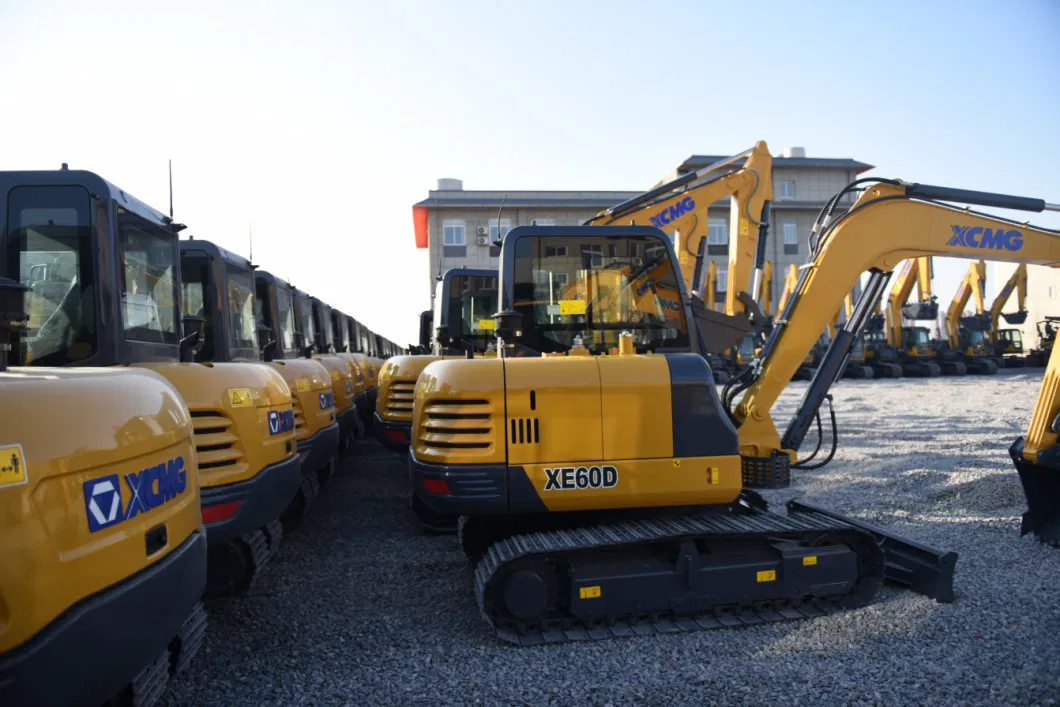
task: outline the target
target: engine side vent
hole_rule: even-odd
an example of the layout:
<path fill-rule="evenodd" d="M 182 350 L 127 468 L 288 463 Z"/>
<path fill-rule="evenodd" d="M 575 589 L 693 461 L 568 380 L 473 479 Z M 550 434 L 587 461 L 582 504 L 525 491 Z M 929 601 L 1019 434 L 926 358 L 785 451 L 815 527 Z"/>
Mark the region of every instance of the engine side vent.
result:
<path fill-rule="evenodd" d="M 421 443 L 437 449 L 488 450 L 492 447 L 494 433 L 491 407 L 488 400 L 436 399 L 428 401 L 424 409 L 424 421 L 421 426 Z"/>
<path fill-rule="evenodd" d="M 540 442 L 540 433 L 539 418 L 514 418 L 510 420 L 510 431 L 509 444 L 536 444 Z"/>
<path fill-rule="evenodd" d="M 230 429 L 233 425 L 232 421 L 221 412 L 210 410 L 192 410 L 191 414 L 199 471 L 206 471 L 231 467 L 241 462 L 244 456 L 237 446 L 239 439 Z"/>

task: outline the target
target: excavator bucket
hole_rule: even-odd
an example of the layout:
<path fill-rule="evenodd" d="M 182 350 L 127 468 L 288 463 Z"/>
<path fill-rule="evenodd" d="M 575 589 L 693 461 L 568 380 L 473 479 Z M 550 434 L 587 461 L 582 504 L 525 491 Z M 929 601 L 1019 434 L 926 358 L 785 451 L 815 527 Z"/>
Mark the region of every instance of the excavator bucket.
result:
<path fill-rule="evenodd" d="M 1046 464 L 1032 462 L 1023 456 L 1024 438 L 1020 437 L 1009 449 L 1023 488 L 1029 509 L 1023 514 L 1020 531 L 1021 536 L 1032 532 L 1041 542 L 1060 549 L 1060 469 Z M 1039 453 L 1039 461 L 1049 451 L 1054 447 Z"/>
<path fill-rule="evenodd" d="M 1020 325 L 1026 322 L 1027 316 L 1027 311 L 1018 311 L 1013 313 L 1002 313 L 1001 315 L 1008 324 L 1015 325 Z"/>
<path fill-rule="evenodd" d="M 960 318 L 960 325 L 970 331 L 989 331 L 992 327 L 992 322 L 990 316 L 985 315 L 972 315 Z"/>
<path fill-rule="evenodd" d="M 922 302 L 908 303 L 902 306 L 902 313 L 905 318 L 917 320 L 935 320 L 938 316 L 938 303 L 933 300 L 929 302 Z"/>
<path fill-rule="evenodd" d="M 749 318 L 745 315 L 729 315 L 711 310 L 700 301 L 692 298 L 690 302 L 693 317 L 697 328 L 702 336 L 707 352 L 713 354 L 725 354 L 740 343 L 746 335 L 752 332 L 754 328 Z"/>
<path fill-rule="evenodd" d="M 885 555 L 885 581 L 906 587 L 917 593 L 936 599 L 939 603 L 951 603 L 955 601 L 953 582 L 954 571 L 958 556 L 956 552 L 945 552 L 887 531 L 865 522 L 812 504 L 792 500 L 787 503 L 788 514 L 809 514 L 829 518 L 859 528 L 872 534 L 876 539 Z"/>

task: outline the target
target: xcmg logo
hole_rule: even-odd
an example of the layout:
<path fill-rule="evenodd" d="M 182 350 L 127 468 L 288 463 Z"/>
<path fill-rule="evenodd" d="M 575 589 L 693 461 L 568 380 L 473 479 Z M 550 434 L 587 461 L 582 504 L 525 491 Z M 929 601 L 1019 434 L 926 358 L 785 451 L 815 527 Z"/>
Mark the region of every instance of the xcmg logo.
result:
<path fill-rule="evenodd" d="M 695 208 L 695 203 L 691 196 L 687 196 L 676 204 L 665 209 L 658 214 L 650 218 L 652 226 L 659 228 L 663 227 L 679 217 L 691 211 Z"/>
<path fill-rule="evenodd" d="M 948 246 L 956 246 L 972 248 L 988 248 L 996 250 L 1019 251 L 1023 245 L 1023 234 L 1016 229 L 1007 230 L 1003 228 L 991 228 L 951 225 L 953 235 L 947 243 Z"/>
<path fill-rule="evenodd" d="M 641 285 L 640 285 L 636 291 L 636 296 L 640 296 L 650 289 L 654 292 L 655 290 L 655 285 L 654 280 L 649 278 Z"/>
<path fill-rule="evenodd" d="M 187 484 L 187 475 L 182 457 L 177 457 L 135 473 L 124 474 L 124 479 L 131 495 L 128 505 L 123 508 L 118 474 L 113 474 L 84 482 L 83 486 L 89 530 L 94 532 L 130 519 L 141 512 L 145 513 L 173 499 L 185 491 Z"/>

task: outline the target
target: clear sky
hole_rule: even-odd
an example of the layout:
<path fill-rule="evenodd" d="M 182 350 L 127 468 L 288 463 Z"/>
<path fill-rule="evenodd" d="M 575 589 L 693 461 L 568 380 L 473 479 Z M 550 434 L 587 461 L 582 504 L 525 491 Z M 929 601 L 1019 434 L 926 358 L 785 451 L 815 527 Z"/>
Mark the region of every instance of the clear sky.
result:
<path fill-rule="evenodd" d="M 644 2 L 548 0 L 529 2 L 329 1 L 271 2 L 0 0 L 0 169 L 73 167 L 94 170 L 159 209 L 167 208 L 166 159 L 174 159 L 176 217 L 194 234 L 246 255 L 251 223 L 254 261 L 404 345 L 416 337 L 418 312 L 428 306 L 425 252 L 414 249 L 411 208 L 440 177 L 458 177 L 471 189 L 645 189 L 691 153 L 732 153 L 765 138 L 775 153 L 790 145 L 805 146 L 810 156 L 850 157 L 876 165 L 873 175 L 1060 200 L 1060 1 L 948 2 Z M 966 262 L 936 263 L 936 293 L 950 298 Z M 1031 214 L 1032 222 L 1060 228 L 1060 219 Z"/>

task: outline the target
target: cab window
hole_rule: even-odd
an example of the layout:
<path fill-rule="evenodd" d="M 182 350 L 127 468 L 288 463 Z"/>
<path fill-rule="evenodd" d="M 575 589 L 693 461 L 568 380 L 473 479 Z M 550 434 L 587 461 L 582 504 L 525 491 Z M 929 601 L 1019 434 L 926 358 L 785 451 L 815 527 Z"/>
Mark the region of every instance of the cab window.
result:
<path fill-rule="evenodd" d="M 98 348 L 95 311 L 95 271 L 90 209 L 91 201 L 87 190 L 78 186 L 53 186 L 49 187 L 15 187 L 8 193 L 6 250 L 8 275 L 30 288 L 25 297 L 25 306 L 29 316 L 26 330 L 22 335 L 19 350 L 11 353 L 11 363 L 17 365 L 63 366 L 90 358 Z"/>
<path fill-rule="evenodd" d="M 136 341 L 171 344 L 178 344 L 177 315 L 178 307 L 175 272 L 177 240 L 176 235 L 153 224 L 118 206 L 118 235 L 121 263 L 121 299 L 125 338 Z"/>

